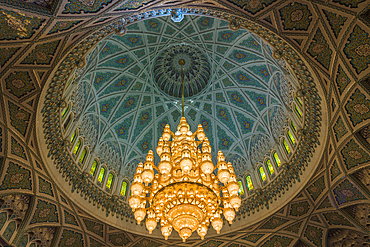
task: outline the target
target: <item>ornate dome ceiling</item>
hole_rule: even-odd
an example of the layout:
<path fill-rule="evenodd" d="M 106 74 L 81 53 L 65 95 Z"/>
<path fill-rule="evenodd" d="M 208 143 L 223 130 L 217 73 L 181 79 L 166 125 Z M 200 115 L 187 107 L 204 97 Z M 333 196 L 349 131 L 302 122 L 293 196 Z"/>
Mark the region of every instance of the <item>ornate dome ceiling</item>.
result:
<path fill-rule="evenodd" d="M 184 65 L 185 75 L 186 117 L 193 131 L 198 124 L 202 124 L 214 150 L 222 150 L 229 160 L 242 159 L 235 168 L 237 173 L 243 174 L 273 146 L 285 123 L 287 114 L 286 106 L 289 101 L 289 85 L 284 78 L 281 66 L 272 56 L 271 48 L 264 43 L 259 37 L 245 30 L 231 31 L 228 27 L 228 22 L 208 17 L 186 16 L 182 22 L 176 23 L 166 17 L 145 20 L 128 26 L 127 34 L 123 36 L 112 35 L 99 43 L 88 59 L 88 64 L 78 77 L 78 88 L 72 99 L 82 132 L 94 151 L 113 168 L 130 177 L 140 159 L 144 157 L 149 150 L 154 148 L 167 122 L 173 129 L 178 124 L 181 114 L 181 95 L 179 66 L 176 59 L 183 58 L 188 62 Z"/>

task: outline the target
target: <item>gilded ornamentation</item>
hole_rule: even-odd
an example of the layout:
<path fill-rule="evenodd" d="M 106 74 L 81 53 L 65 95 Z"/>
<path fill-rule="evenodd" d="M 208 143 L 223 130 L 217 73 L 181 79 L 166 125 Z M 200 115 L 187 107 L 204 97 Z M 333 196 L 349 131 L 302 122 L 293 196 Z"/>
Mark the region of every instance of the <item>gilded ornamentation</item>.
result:
<path fill-rule="evenodd" d="M 27 157 L 24 150 L 23 146 L 17 141 L 12 137 L 11 138 L 11 153 L 17 156 L 26 160 L 27 160 Z"/>
<path fill-rule="evenodd" d="M 318 28 L 310 45 L 307 51 L 311 56 L 313 58 L 318 62 L 325 68 L 329 70 L 330 63 L 332 55 L 332 50 L 331 50 L 320 29 L 321 28 Z"/>
<path fill-rule="evenodd" d="M 342 182 L 333 190 L 335 197 L 336 200 L 339 205 L 349 202 L 359 200 L 366 200 L 367 198 L 354 186 L 352 182 L 351 182 L 347 179 L 346 179 Z"/>
<path fill-rule="evenodd" d="M 346 74 L 342 67 L 339 64 L 338 69 L 337 75 L 336 77 L 336 81 L 340 94 L 342 94 L 345 89 L 351 81 L 347 75 Z"/>
<path fill-rule="evenodd" d="M 352 168 L 370 161 L 370 155 L 366 152 L 352 139 L 351 139 L 341 151 L 344 161 L 348 170 Z"/>
<path fill-rule="evenodd" d="M 367 97 L 358 89 L 356 89 L 354 93 L 351 95 L 350 99 L 345 106 L 345 107 L 354 126 L 362 122 L 370 117 L 370 100 L 365 98 Z"/>
<path fill-rule="evenodd" d="M 9 101 L 8 102 L 10 118 L 10 124 L 16 129 L 24 136 L 25 136 L 28 126 L 31 114 Z"/>
<path fill-rule="evenodd" d="M 6 171 L 6 174 L 0 186 L 0 190 L 21 189 L 28 190 L 32 190 L 31 174 L 30 170 L 29 170 L 18 165 L 12 162 L 9 162 L 9 165 Z"/>
<path fill-rule="evenodd" d="M 43 223 L 47 223 L 47 222 L 51 223 L 55 222 L 59 222 L 58 215 L 58 213 L 56 205 L 39 199 L 37 203 L 36 210 L 30 222 L 30 224 Z"/>
<path fill-rule="evenodd" d="M 7 40 L 26 39 L 30 38 L 41 25 L 43 22 L 45 20 L 37 17 L 29 17 L 23 14 L 17 12 L 5 10 L 0 8 L 0 26 L 2 27 L 2 31 L 0 33 L 0 40 Z"/>
<path fill-rule="evenodd" d="M 60 40 L 56 40 L 51 42 L 37 45 L 36 46 L 30 53 L 21 63 L 21 64 L 25 64 L 34 65 L 34 64 L 39 65 L 49 65 L 51 62 L 60 42 Z"/>
<path fill-rule="evenodd" d="M 65 8 L 62 13 L 65 14 L 78 14 L 82 12 L 87 13 L 96 13 L 103 8 L 104 8 L 104 6 L 109 4 L 112 0 L 69 0 L 69 1 L 65 6 Z"/>
<path fill-rule="evenodd" d="M 312 15 L 308 8 L 308 6 L 303 4 L 297 3 L 290 4 L 285 6 L 279 10 L 281 17 L 283 20 L 284 29 L 287 30 L 303 30 L 307 31 L 309 26 L 311 22 L 311 17 Z"/>
<path fill-rule="evenodd" d="M 341 117 L 340 116 L 337 120 L 337 121 L 334 126 L 335 127 L 333 127 L 336 138 L 337 141 L 343 137 L 347 132 L 348 134 L 348 131 Z"/>
<path fill-rule="evenodd" d="M 0 68 L 2 68 L 20 48 L 21 47 L 12 47 L 8 48 L 0 48 Z"/>
<path fill-rule="evenodd" d="M 30 75 L 28 71 L 16 71 L 12 73 L 5 79 L 6 84 L 6 88 L 10 91 L 9 92 L 18 98 L 20 98 L 28 93 L 33 91 L 36 89 L 30 77 Z"/>
<path fill-rule="evenodd" d="M 353 28 L 353 31 L 348 39 L 348 43 L 345 44 L 344 52 L 352 65 L 356 70 L 358 74 L 365 70 L 368 66 L 370 62 L 370 39 L 369 34 L 362 29 L 357 25 Z"/>
<path fill-rule="evenodd" d="M 327 19 L 334 34 L 337 39 L 342 27 L 346 21 L 348 17 L 344 17 L 338 14 L 333 13 L 325 10 L 323 10 L 324 13 Z"/>

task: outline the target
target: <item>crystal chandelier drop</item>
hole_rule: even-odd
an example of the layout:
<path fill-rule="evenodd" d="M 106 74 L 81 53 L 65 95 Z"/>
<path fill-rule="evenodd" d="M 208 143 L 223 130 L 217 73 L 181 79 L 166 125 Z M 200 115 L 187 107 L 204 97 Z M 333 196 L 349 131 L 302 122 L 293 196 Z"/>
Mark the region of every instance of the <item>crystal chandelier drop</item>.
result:
<path fill-rule="evenodd" d="M 231 224 L 241 204 L 241 199 L 238 193 L 239 188 L 232 164 L 226 162 L 223 154 L 220 150 L 217 155 L 217 167 L 213 166 L 210 143 L 203 130 L 202 125 L 199 124 L 196 132 L 192 133 L 184 116 L 184 95 L 183 70 L 184 60 L 180 58 L 182 91 L 182 117 L 176 132 L 171 132 L 169 124 L 165 126 L 163 134 L 158 143 L 156 150 L 160 158 L 158 166 L 154 166 L 154 158 L 153 151 L 149 150 L 145 162 L 138 165 L 131 188 L 132 193 L 129 199 L 129 204 L 133 211 L 138 224 L 146 217 L 146 227 L 150 235 L 160 221 L 162 235 L 167 239 L 171 235 L 172 229 L 176 230 L 184 242 L 191 236 L 192 232 L 196 231 L 203 240 L 208 230 L 209 224 L 219 233 L 223 224 L 222 213 L 227 221 Z M 218 170 L 215 176 L 214 170 Z"/>

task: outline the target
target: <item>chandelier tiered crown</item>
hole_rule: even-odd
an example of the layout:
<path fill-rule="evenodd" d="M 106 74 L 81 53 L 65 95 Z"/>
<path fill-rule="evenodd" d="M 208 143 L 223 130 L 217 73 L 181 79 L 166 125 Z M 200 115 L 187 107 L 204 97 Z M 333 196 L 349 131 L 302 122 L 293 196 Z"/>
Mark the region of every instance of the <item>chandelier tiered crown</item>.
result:
<path fill-rule="evenodd" d="M 149 150 L 145 162 L 138 165 L 131 188 L 132 193 L 129 200 L 129 205 L 133 209 L 135 218 L 139 224 L 146 217 L 146 227 L 150 235 L 160 221 L 162 235 L 167 239 L 171 235 L 172 229 L 176 230 L 184 241 L 191 236 L 192 232 L 197 231 L 198 235 L 203 239 L 208 230 L 209 224 L 219 233 L 223 224 L 222 214 L 227 221 L 231 224 L 241 204 L 241 199 L 238 193 L 239 187 L 232 164 L 226 161 L 222 152 L 218 150 L 216 167 L 212 161 L 210 143 L 204 132 L 203 127 L 199 124 L 196 132 L 192 133 L 184 115 L 184 97 L 182 94 L 182 117 L 175 133 L 170 130 L 170 126 L 167 124 L 157 146 L 156 151 L 160 158 L 159 164 L 155 167 L 153 151 Z M 180 58 L 179 63 L 182 67 L 186 62 Z M 182 75 L 182 87 L 183 85 L 183 73 Z"/>

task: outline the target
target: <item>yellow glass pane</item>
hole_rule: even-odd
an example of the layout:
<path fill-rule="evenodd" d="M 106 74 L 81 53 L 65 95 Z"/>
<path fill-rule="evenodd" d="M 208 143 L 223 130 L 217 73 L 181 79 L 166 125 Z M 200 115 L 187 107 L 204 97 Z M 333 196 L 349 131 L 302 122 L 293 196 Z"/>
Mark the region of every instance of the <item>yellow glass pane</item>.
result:
<path fill-rule="evenodd" d="M 302 106 L 303 104 L 300 98 L 299 97 L 295 97 L 296 100 L 299 105 Z"/>
<path fill-rule="evenodd" d="M 111 188 L 114 176 L 111 172 L 108 177 L 107 184 L 106 182 L 106 187 L 110 189 Z"/>
<path fill-rule="evenodd" d="M 297 106 L 297 105 L 294 104 L 295 111 L 300 119 L 302 118 L 302 114 L 300 110 Z"/>
<path fill-rule="evenodd" d="M 95 175 L 95 173 L 97 165 L 97 161 L 95 159 L 93 162 L 92 168 L 91 166 L 90 174 L 93 176 Z"/>
<path fill-rule="evenodd" d="M 273 167 L 270 159 L 269 158 L 266 162 L 268 168 L 271 175 L 274 173 L 274 168 Z"/>
<path fill-rule="evenodd" d="M 265 182 L 267 178 L 264 170 L 262 166 L 260 167 L 259 168 L 259 173 L 261 178 L 263 182 Z"/>
<path fill-rule="evenodd" d="M 292 134 L 290 130 L 287 131 L 287 132 L 290 142 L 294 145 L 296 143 L 295 139 Z"/>
<path fill-rule="evenodd" d="M 105 169 L 103 166 L 100 170 L 99 177 L 98 175 L 98 180 L 101 184 L 104 178 L 105 173 Z"/>
<path fill-rule="evenodd" d="M 276 164 L 277 164 L 278 168 L 281 164 L 281 162 L 279 157 L 278 156 L 277 152 L 274 152 L 273 156 Z"/>
<path fill-rule="evenodd" d="M 80 157 L 79 160 L 80 163 L 83 164 L 85 160 L 87 150 L 85 149 L 87 148 L 84 148 Z"/>
<path fill-rule="evenodd" d="M 74 133 L 72 135 L 71 139 L 71 143 L 73 143 L 75 139 L 77 134 L 75 130 Z"/>
<path fill-rule="evenodd" d="M 283 146 L 288 154 L 290 154 L 291 151 L 290 148 L 285 139 L 284 138 L 282 142 Z"/>
<path fill-rule="evenodd" d="M 242 181 L 239 180 L 238 182 L 239 188 L 239 195 L 243 195 L 244 194 L 244 190 L 243 186 Z"/>
<path fill-rule="evenodd" d="M 76 155 L 78 152 L 81 146 L 81 140 L 79 139 L 73 151 L 74 154 Z"/>
<path fill-rule="evenodd" d="M 296 127 L 293 122 L 292 120 L 291 122 L 291 126 L 294 131 L 295 133 L 296 131 Z"/>
<path fill-rule="evenodd" d="M 253 185 L 250 175 L 249 174 L 246 178 L 247 187 L 249 191 L 253 189 L 254 188 Z"/>
<path fill-rule="evenodd" d="M 127 182 L 123 181 L 121 189 L 120 195 L 125 196 L 126 195 L 127 187 Z"/>
<path fill-rule="evenodd" d="M 67 114 L 69 110 L 69 105 L 63 110 L 62 115 L 62 119 L 64 119 Z"/>

